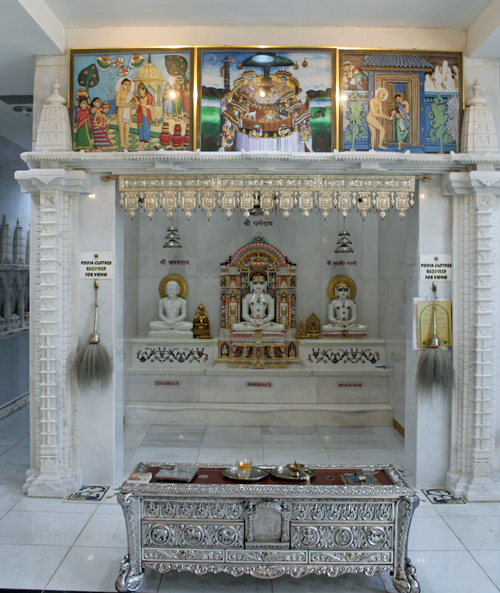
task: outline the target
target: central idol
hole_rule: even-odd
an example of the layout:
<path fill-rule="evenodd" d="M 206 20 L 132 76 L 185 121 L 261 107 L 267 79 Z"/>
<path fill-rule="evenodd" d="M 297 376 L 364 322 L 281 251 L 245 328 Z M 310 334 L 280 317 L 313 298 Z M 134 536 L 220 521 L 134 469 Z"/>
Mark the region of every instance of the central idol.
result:
<path fill-rule="evenodd" d="M 250 292 L 242 299 L 242 311 L 241 315 L 243 322 L 233 324 L 233 329 L 237 331 L 242 331 L 266 329 L 270 331 L 284 331 L 286 327 L 282 324 L 273 322 L 275 314 L 275 306 L 273 297 L 266 292 L 267 288 L 267 279 L 264 273 L 260 271 L 256 271 L 251 274 L 249 282 Z"/>

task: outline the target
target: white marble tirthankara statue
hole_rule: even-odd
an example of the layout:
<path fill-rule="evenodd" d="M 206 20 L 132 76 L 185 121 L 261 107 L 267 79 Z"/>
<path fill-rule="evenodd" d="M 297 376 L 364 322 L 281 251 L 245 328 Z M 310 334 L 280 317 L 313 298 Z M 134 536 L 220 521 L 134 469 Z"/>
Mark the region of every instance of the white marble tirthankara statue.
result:
<path fill-rule="evenodd" d="M 362 332 L 366 332 L 366 326 L 356 323 L 356 304 L 350 297 L 350 287 L 346 282 L 341 281 L 336 284 L 334 294 L 335 298 L 330 302 L 328 310 L 328 318 L 330 323 L 322 327 L 323 333 L 342 332 L 348 331 L 353 333 Z"/>
<path fill-rule="evenodd" d="M 172 280 L 167 282 L 166 287 L 166 296 L 159 301 L 159 321 L 154 321 L 150 323 L 150 329 L 149 336 L 162 337 L 179 337 L 188 339 L 193 337 L 192 329 L 194 325 L 190 322 L 185 321 L 187 314 L 187 304 L 185 299 L 179 296 L 181 288 L 177 281 Z"/>
<path fill-rule="evenodd" d="M 250 277 L 250 292 L 242 299 L 242 322 L 234 324 L 233 329 L 237 331 L 252 331 L 264 329 L 267 331 L 285 331 L 284 325 L 273 322 L 275 314 L 274 298 L 266 292 L 267 282 L 266 275 L 262 272 L 254 272 Z"/>

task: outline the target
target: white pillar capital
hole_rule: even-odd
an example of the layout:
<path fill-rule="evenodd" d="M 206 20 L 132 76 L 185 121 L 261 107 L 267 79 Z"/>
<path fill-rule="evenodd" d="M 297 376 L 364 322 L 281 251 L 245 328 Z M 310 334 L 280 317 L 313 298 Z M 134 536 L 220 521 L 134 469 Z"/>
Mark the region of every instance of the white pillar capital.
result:
<path fill-rule="evenodd" d="M 466 172 L 451 172 L 443 175 L 443 191 L 444 195 L 457 196 L 466 196 L 474 194 L 487 194 L 500 196 L 500 171 L 492 170 L 475 170 Z"/>
<path fill-rule="evenodd" d="M 90 175 L 84 171 L 80 170 L 68 170 L 57 168 L 52 169 L 38 169 L 20 170 L 15 173 L 15 178 L 20 185 L 23 192 L 30 193 L 34 193 L 48 191 L 56 191 L 70 193 L 85 193 L 89 191 L 90 183 Z"/>

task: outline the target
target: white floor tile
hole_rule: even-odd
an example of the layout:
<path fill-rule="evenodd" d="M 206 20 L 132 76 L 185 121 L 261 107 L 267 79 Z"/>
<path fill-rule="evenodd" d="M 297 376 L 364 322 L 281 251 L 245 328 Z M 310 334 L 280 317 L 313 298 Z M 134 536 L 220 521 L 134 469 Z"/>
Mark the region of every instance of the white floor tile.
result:
<path fill-rule="evenodd" d="M 455 504 L 433 505 L 441 516 L 446 517 L 460 517 L 500 516 L 500 503 L 478 502 L 480 503 Z"/>
<path fill-rule="evenodd" d="M 500 551 L 500 516 L 488 517 L 489 516 L 474 517 L 448 517 L 443 517 L 444 520 L 468 550 L 496 550 Z"/>
<path fill-rule="evenodd" d="M 1 587 L 17 589 L 44 589 L 68 552 L 70 546 L 54 545 L 22 545 L 0 544 L 0 561 Z"/>
<path fill-rule="evenodd" d="M 385 445 L 382 442 L 376 435 L 361 435 L 357 436 L 349 435 L 322 434 L 321 437 L 324 445 L 327 450 L 337 450 L 366 449 L 377 450 L 386 449 Z"/>
<path fill-rule="evenodd" d="M 117 504 L 100 504 L 95 512 L 96 515 L 105 514 L 109 514 L 118 515 L 123 518 L 123 513 L 121 505 Z"/>
<path fill-rule="evenodd" d="M 465 548 L 457 537 L 440 516 L 433 517 L 419 516 L 415 516 L 412 521 L 408 546 L 410 550 L 458 550 L 464 551 Z"/>
<path fill-rule="evenodd" d="M 264 462 L 262 449 L 261 447 L 257 448 L 246 447 L 240 449 L 231 447 L 227 448 L 207 448 L 201 447 L 197 460 L 198 463 L 226 463 L 229 465 L 236 465 L 236 459 L 244 457 L 252 459 L 254 464 L 261 464 Z"/>
<path fill-rule="evenodd" d="M 500 564 L 498 551 L 470 551 L 471 554 L 490 578 L 496 586 L 500 588 Z"/>
<path fill-rule="evenodd" d="M 378 465 L 390 464 L 396 466 L 398 465 L 396 459 L 385 449 L 359 449 L 339 450 L 327 448 L 327 452 L 332 464 L 355 464 Z"/>
<path fill-rule="evenodd" d="M 124 550 L 127 546 L 127 542 L 125 521 L 124 517 L 116 514 L 103 513 L 92 516 L 74 544 L 79 547 L 123 547 Z"/>
<path fill-rule="evenodd" d="M 88 502 L 76 502 L 64 501 L 63 499 L 51 498 L 43 498 L 29 497 L 23 494 L 23 498 L 14 506 L 13 511 L 40 512 L 73 513 L 80 513 L 90 515 L 94 513 L 98 506 L 98 503 Z"/>
<path fill-rule="evenodd" d="M 73 544 L 89 519 L 88 515 L 81 513 L 36 512 L 18 511 L 9 511 L 0 521 L 0 543 L 11 544 L 18 544 L 29 543 L 35 545 L 58 545 L 69 546 Z"/>
<path fill-rule="evenodd" d="M 110 592 L 115 590 L 115 581 L 119 573 L 120 563 L 126 551 L 123 547 L 82 547 L 74 546 L 62 563 L 48 585 L 48 589 L 69 591 L 74 590 L 81 591 Z M 142 585 L 138 593 L 156 593 L 162 576 L 154 571 L 147 570 Z"/>
<path fill-rule="evenodd" d="M 17 485 L 21 486 L 25 483 L 26 479 L 26 473 L 29 468 L 29 464 L 13 464 L 10 463 L 6 464 L 0 464 L 0 484 L 4 484 Z"/>
<path fill-rule="evenodd" d="M 371 576 L 349 574 L 333 578 L 323 575 L 311 575 L 298 579 L 288 576 L 282 577 L 273 581 L 273 593 L 291 593 L 295 592 L 300 593 L 385 593 L 385 588 L 379 575 Z"/>
<path fill-rule="evenodd" d="M 17 485 L 0 485 L 0 511 L 7 511 L 12 509 L 18 501 L 22 499 L 24 495 L 22 494 L 21 486 Z"/>
<path fill-rule="evenodd" d="M 29 433 L 28 431 L 14 431 L 7 428 L 0 427 L 0 446 L 5 447 L 10 447 L 16 445 L 25 439 Z"/>
<path fill-rule="evenodd" d="M 140 462 L 168 462 L 195 463 L 200 448 L 189 448 L 185 449 L 165 447 L 139 447 L 127 464 L 127 469 L 132 469 Z"/>
<path fill-rule="evenodd" d="M 329 464 L 329 458 L 325 450 L 297 447 L 283 447 L 277 448 L 264 446 L 264 461 L 266 464 L 277 465 L 284 465 L 296 461 L 299 463 L 314 465 L 318 465 Z"/>
<path fill-rule="evenodd" d="M 171 593 L 181 591 L 185 593 L 271 593 L 271 581 L 263 581 L 247 575 L 240 577 L 235 577 L 225 574 L 217 574 L 209 573 L 200 577 L 188 572 L 172 572 L 163 575 L 158 593 Z"/>
<path fill-rule="evenodd" d="M 474 559 L 467 551 L 412 551 L 409 555 L 413 564 L 416 568 L 416 575 L 421 587 L 422 593 L 498 593 L 498 590 Z M 389 593 L 396 593 L 388 574 L 382 573 L 382 578 Z"/>
<path fill-rule="evenodd" d="M 30 464 L 30 449 L 26 447 L 17 446 L 17 445 L 8 449 L 0 455 L 0 465 L 5 464 Z"/>

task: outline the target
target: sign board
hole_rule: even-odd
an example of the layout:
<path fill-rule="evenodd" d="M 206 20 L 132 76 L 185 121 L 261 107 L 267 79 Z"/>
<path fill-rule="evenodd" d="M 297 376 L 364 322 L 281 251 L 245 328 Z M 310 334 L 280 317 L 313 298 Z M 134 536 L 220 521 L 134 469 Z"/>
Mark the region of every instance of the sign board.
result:
<path fill-rule="evenodd" d="M 113 275 L 113 251 L 82 251 L 80 254 L 80 279 L 112 279 Z"/>
<path fill-rule="evenodd" d="M 155 383 L 156 386 L 163 386 L 176 387 L 180 386 L 180 381 L 172 380 L 156 380 Z"/>
<path fill-rule="evenodd" d="M 452 278 L 452 258 L 451 254 L 420 254 L 420 281 L 439 281 L 450 282 Z"/>
<path fill-rule="evenodd" d="M 246 387 L 268 388 L 272 388 L 272 382 L 270 381 L 266 382 L 262 381 L 247 381 L 246 383 Z"/>
<path fill-rule="evenodd" d="M 343 381 L 345 382 L 337 382 L 337 388 L 363 388 L 363 382 L 347 382 Z"/>

